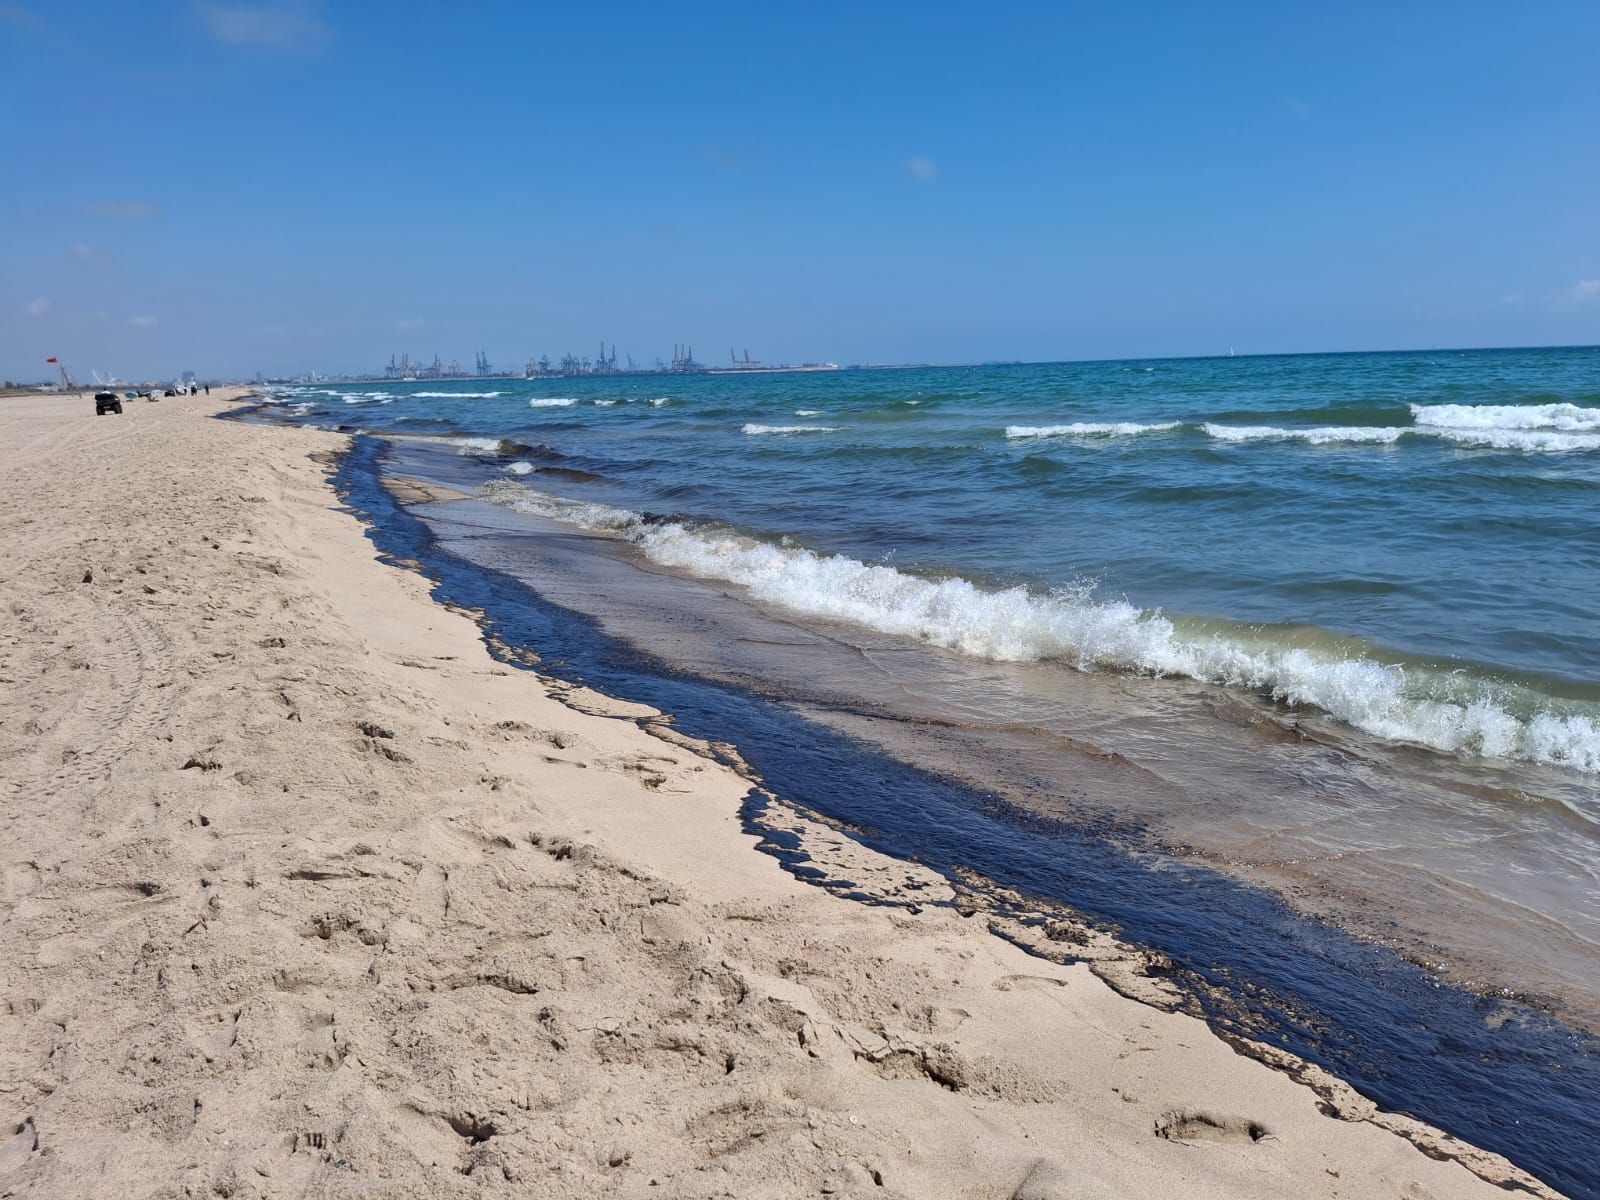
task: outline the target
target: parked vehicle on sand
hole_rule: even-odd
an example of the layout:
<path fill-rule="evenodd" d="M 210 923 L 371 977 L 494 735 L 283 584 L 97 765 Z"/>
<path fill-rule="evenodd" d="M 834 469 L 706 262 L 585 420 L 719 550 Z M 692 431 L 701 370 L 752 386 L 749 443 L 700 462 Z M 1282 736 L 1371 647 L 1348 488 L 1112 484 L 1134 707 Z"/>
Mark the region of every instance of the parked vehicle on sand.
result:
<path fill-rule="evenodd" d="M 113 412 L 119 415 L 123 412 L 122 400 L 117 393 L 109 391 L 102 391 L 95 394 L 95 406 L 96 415 L 103 415 L 107 412 Z"/>

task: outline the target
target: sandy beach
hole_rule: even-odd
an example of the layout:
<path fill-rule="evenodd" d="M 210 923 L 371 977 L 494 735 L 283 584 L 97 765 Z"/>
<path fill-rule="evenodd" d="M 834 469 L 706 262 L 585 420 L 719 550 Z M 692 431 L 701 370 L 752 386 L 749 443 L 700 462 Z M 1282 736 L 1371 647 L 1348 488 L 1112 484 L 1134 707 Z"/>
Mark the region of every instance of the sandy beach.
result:
<path fill-rule="evenodd" d="M 1374 1106 L 1313 1067 L 1223 1041 L 1198 1020 L 1168 1010 L 1139 953 L 1094 936 L 1066 963 L 1029 956 L 956 906 L 870 907 L 799 882 L 742 830 L 738 808 L 752 781 L 707 757 L 649 710 L 511 667 L 489 655 L 473 616 L 436 605 L 420 574 L 380 560 L 327 479 L 343 435 L 215 420 L 228 395 L 130 403 L 122 416 L 95 417 L 89 396 L 0 398 L 0 766 L 5 799 L 0 886 L 0 1196 L 854 1196 L 1064 1200 L 1068 1197 L 1502 1197 L 1507 1187 L 1557 1194 L 1500 1158 Z M 953 895 L 944 877 L 874 855 L 837 837 L 857 873 L 896 879 L 931 901 Z"/>

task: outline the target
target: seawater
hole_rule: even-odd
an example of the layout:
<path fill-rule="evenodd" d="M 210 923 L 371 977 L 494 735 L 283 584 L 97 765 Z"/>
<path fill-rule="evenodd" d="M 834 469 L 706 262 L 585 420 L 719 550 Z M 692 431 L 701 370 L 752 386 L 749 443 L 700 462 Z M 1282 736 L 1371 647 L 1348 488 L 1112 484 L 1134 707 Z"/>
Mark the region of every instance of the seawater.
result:
<path fill-rule="evenodd" d="M 1586 1149 L 1600 1134 L 1592 1098 L 1600 1087 L 1600 1060 L 1592 1041 L 1516 1003 L 1442 987 L 1428 971 L 1382 948 L 1296 914 L 1269 892 L 1119 838 L 1114 831 L 1038 817 L 995 794 L 883 755 L 818 723 L 815 705 L 796 704 L 797 689 L 715 680 L 716 662 L 679 662 L 677 630 L 702 623 L 722 646 L 769 631 L 753 609 L 708 583 L 654 575 L 604 550 L 618 544 L 471 500 L 405 504 L 384 484 L 393 473 L 439 470 L 411 446 L 358 436 L 336 470 L 335 486 L 381 552 L 426 574 L 439 601 L 480 614 L 491 654 L 526 667 L 525 647 L 536 647 L 542 673 L 652 705 L 690 737 L 712 738 L 711 753 L 726 759 L 733 745 L 740 766 L 762 781 L 740 808 L 743 825 L 799 877 L 864 900 L 860 885 L 808 863 L 807 840 L 772 827 L 773 795 L 843 823 L 851 837 L 962 880 L 961 896 L 989 916 L 1047 922 L 1053 901 L 1116 923 L 1129 941 L 1166 950 L 1165 978 L 1180 985 L 1187 1006 L 1224 1031 L 1289 1050 L 1331 1069 L 1387 1109 L 1408 1112 L 1509 1157 L 1574 1197 L 1600 1197 L 1600 1175 Z M 592 617 L 578 603 L 614 586 L 627 591 L 615 609 L 659 603 L 678 615 L 650 633 L 654 649 L 611 633 L 615 612 Z M 873 886 L 884 903 L 908 903 L 907 893 Z M 1043 932 L 1011 925 L 1012 935 L 1037 945 Z M 912 910 L 931 901 L 919 888 L 909 898 Z M 792 628 L 784 645 L 805 646 Z"/>
<path fill-rule="evenodd" d="M 1587 1028 L 1600 1028 L 1600 536 L 1600 348 L 1143 361 L 811 373 L 311 386 L 278 395 L 282 413 L 313 424 L 409 435 L 411 472 L 449 478 L 514 516 L 583 529 L 655 572 L 714 584 L 720 593 L 627 586 L 579 558 L 540 560 L 545 584 L 639 642 L 718 678 L 782 688 L 812 718 L 900 757 L 999 791 L 1018 806 L 1090 828 L 1137 828 L 1146 842 L 1273 888 L 1303 910 L 1390 945 L 1474 991 L 1529 997 Z"/>
<path fill-rule="evenodd" d="M 661 563 L 746 585 L 768 602 L 918 638 L 976 656 L 1211 681 L 1315 707 L 1367 733 L 1467 755 L 1528 760 L 1600 774 L 1600 631 L 1593 594 L 1600 579 L 1600 349 L 1269 357 L 879 371 L 356 386 L 300 390 L 302 402 L 342 405 L 344 422 L 517 440 L 557 450 L 564 466 L 601 477 L 552 489 L 528 477 L 543 461 L 516 467 L 538 496 L 503 487 L 497 498 L 615 529 L 636 512 L 665 510 L 683 519 L 640 530 L 639 543 Z"/>

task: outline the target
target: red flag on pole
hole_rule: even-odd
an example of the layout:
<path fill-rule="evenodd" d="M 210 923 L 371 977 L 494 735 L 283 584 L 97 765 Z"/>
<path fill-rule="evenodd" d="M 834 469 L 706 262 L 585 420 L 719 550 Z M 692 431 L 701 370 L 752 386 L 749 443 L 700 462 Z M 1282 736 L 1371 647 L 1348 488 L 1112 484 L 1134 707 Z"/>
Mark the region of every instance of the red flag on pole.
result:
<path fill-rule="evenodd" d="M 46 360 L 48 364 L 58 364 L 58 358 L 54 357 L 50 357 Z"/>

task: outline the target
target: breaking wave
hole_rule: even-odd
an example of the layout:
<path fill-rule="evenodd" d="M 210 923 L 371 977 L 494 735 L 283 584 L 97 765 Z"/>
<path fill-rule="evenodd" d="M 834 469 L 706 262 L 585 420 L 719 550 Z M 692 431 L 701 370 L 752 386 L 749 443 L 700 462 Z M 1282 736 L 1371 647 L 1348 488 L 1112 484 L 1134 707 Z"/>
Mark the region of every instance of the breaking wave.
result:
<path fill-rule="evenodd" d="M 527 401 L 530 408 L 560 407 L 568 407 L 578 403 L 577 398 L 534 398 Z"/>
<path fill-rule="evenodd" d="M 1565 433 L 1546 430 L 1445 428 L 1424 431 L 1442 439 L 1465 446 L 1503 450 L 1554 453 L 1600 449 L 1600 433 Z"/>
<path fill-rule="evenodd" d="M 775 426 L 759 424 L 746 424 L 741 427 L 741 432 L 748 436 L 805 434 L 810 433 L 827 433 L 838 432 L 841 427 L 833 427 L 810 425 L 795 425 Z"/>
<path fill-rule="evenodd" d="M 1169 431 L 1180 427 L 1182 422 L 1172 422 L 1145 424 L 1130 422 L 1084 422 L 1046 426 L 1027 426 L 1015 425 L 1006 427 L 1005 436 L 1011 439 L 1083 436 L 1132 436 L 1146 433 Z"/>
<path fill-rule="evenodd" d="M 1301 440 L 1318 445 L 1341 443 L 1368 443 L 1391 444 L 1410 431 L 1403 427 L 1347 427 L 1337 426 L 1296 429 L 1270 426 L 1225 426 L 1207 422 L 1203 426 L 1205 433 L 1214 439 L 1230 442 L 1245 442 L 1261 440 Z"/>
<path fill-rule="evenodd" d="M 411 398 L 448 399 L 475 398 L 495 398 L 505 394 L 500 391 L 476 392 L 452 391 L 448 392 L 432 391 L 404 393 Z"/>
<path fill-rule="evenodd" d="M 1413 418 L 1419 426 L 1443 427 L 1455 430 L 1478 429 L 1511 430 L 1550 430 L 1569 433 L 1593 431 L 1600 432 L 1600 409 L 1580 407 L 1569 403 L 1524 406 L 1488 405 L 1410 405 Z"/>
<path fill-rule="evenodd" d="M 645 519 L 623 508 L 563 499 L 503 479 L 482 486 L 484 497 L 511 508 L 623 536 L 655 562 L 702 576 L 743 585 L 758 600 L 809 615 L 845 621 L 978 657 L 1002 661 L 1057 661 L 1079 669 L 1191 678 L 1316 708 L 1368 734 L 1448 752 L 1529 761 L 1600 774 L 1600 716 L 1581 704 L 1556 701 L 1530 688 L 1451 668 L 1381 661 L 1370 646 L 1331 639 L 1323 646 L 1293 644 L 1257 627 L 1203 628 L 1121 601 L 1098 598 L 1089 584 L 1043 594 L 1020 586 L 991 592 L 959 577 L 935 579 L 798 547 L 769 543 L 721 529 Z"/>

